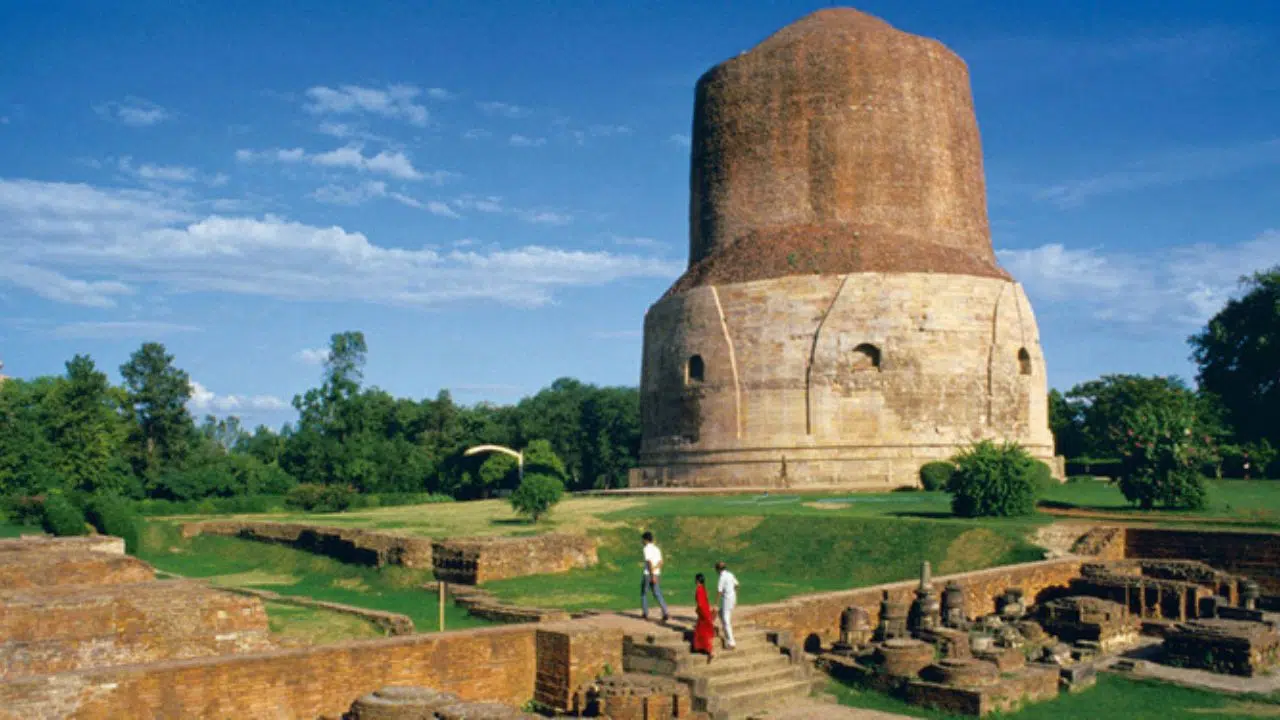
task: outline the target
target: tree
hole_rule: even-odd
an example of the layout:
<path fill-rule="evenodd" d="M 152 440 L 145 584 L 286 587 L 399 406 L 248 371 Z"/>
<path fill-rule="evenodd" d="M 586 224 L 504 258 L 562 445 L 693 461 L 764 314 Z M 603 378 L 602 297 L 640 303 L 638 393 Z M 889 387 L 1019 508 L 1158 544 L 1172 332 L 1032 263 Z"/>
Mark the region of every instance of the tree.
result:
<path fill-rule="evenodd" d="M 1083 405 L 1070 403 L 1057 389 L 1051 389 L 1048 396 L 1049 420 L 1050 428 L 1055 440 L 1056 453 L 1069 458 L 1084 456 L 1086 443 L 1082 413 Z"/>
<path fill-rule="evenodd" d="M 526 474 L 521 484 L 510 497 L 511 506 L 519 514 L 527 516 L 535 523 L 561 500 L 564 490 L 564 485 L 558 478 L 540 473 Z"/>
<path fill-rule="evenodd" d="M 128 399 L 137 422 L 135 437 L 138 475 L 153 477 L 165 470 L 181 468 L 195 442 L 195 426 L 186 404 L 193 393 L 189 375 L 172 364 L 174 359 L 160 343 L 144 343 L 120 369 L 128 392 Z"/>
<path fill-rule="evenodd" d="M 91 493 L 101 491 L 122 494 L 133 494 L 138 488 L 122 457 L 125 428 L 111 392 L 111 387 L 106 375 L 97 370 L 91 358 L 85 355 L 76 355 L 66 366 L 66 380 L 58 385 L 53 397 L 55 405 L 50 431 L 54 446 L 58 454 L 58 470 L 71 488 Z"/>
<path fill-rule="evenodd" d="M 484 461 L 480 467 L 478 476 L 480 497 L 487 497 L 495 491 L 513 487 L 518 482 L 516 478 L 518 473 L 517 461 L 510 456 L 503 453 L 492 453 Z"/>
<path fill-rule="evenodd" d="M 64 482 L 57 469 L 57 452 L 49 436 L 47 421 L 49 400 L 62 379 L 45 377 L 32 381 L 9 379 L 0 385 L 0 495 L 22 494 L 32 495 L 63 486 Z"/>
<path fill-rule="evenodd" d="M 1280 445 L 1280 265 L 1241 279 L 1246 292 L 1242 297 L 1230 300 L 1207 324 L 1203 330 L 1187 339 L 1193 349 L 1192 358 L 1198 367 L 1197 381 L 1202 388 L 1219 396 L 1239 439 L 1243 441 L 1267 440 L 1273 445 Z"/>
<path fill-rule="evenodd" d="M 1195 393 L 1177 376 L 1160 376 L 1118 375 L 1114 374 L 1076 385 L 1066 395 L 1071 411 L 1077 415 L 1083 437 L 1083 453 L 1093 457 L 1116 457 L 1119 453 L 1118 434 L 1125 426 L 1125 414 L 1132 408 L 1167 402 L 1174 398 L 1190 398 L 1199 411 L 1196 415 L 1196 429 L 1199 434 L 1218 438 L 1227 433 L 1217 410 L 1217 400 L 1211 395 Z"/>
<path fill-rule="evenodd" d="M 1210 458 L 1209 437 L 1197 433 L 1196 404 L 1194 396 L 1186 394 L 1171 396 L 1158 401 L 1150 401 L 1126 411 L 1118 435 L 1123 457 L 1123 469 L 1119 487 L 1127 499 L 1145 509 L 1152 509 L 1157 503 L 1169 508 L 1201 509 L 1206 505 L 1207 494 L 1200 468 Z"/>

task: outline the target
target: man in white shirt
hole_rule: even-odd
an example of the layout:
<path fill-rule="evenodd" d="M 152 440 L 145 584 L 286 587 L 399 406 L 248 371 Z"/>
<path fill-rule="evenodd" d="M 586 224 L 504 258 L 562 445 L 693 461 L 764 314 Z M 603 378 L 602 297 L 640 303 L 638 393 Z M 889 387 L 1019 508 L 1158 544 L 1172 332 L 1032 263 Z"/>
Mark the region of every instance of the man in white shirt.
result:
<path fill-rule="evenodd" d="M 643 550 L 644 566 L 641 591 L 642 607 L 642 615 L 644 619 L 648 620 L 648 593 L 651 592 L 657 600 L 662 611 L 662 622 L 667 622 L 670 616 L 660 589 L 660 576 L 663 563 L 663 554 L 656 544 L 652 532 L 646 531 L 642 536 L 644 546 Z"/>
<path fill-rule="evenodd" d="M 731 620 L 732 612 L 736 604 L 736 595 L 739 584 L 734 574 L 726 569 L 726 564 L 722 561 L 716 563 L 715 568 L 719 577 L 717 588 L 717 602 L 725 640 L 725 648 L 731 650 L 736 649 L 736 645 L 733 635 Z"/>

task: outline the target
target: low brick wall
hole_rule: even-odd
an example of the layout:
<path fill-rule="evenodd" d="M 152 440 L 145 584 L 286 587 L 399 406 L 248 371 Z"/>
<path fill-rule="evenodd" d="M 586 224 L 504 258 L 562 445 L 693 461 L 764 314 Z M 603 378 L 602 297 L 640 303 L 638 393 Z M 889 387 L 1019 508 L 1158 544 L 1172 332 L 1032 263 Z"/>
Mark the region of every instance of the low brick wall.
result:
<path fill-rule="evenodd" d="M 736 617 L 770 629 L 790 631 L 797 642 L 812 650 L 820 643 L 828 644 L 838 638 L 840 615 L 849 606 L 859 607 L 869 613 L 873 624 L 878 622 L 880 602 L 884 591 L 889 591 L 891 598 L 897 601 L 913 601 L 918 579 L 856 589 L 795 597 L 779 603 L 742 607 L 736 611 Z M 977 616 L 995 612 L 995 599 L 1007 589 L 1013 587 L 1022 588 L 1029 603 L 1046 591 L 1052 592 L 1067 588 L 1071 579 L 1079 576 L 1084 558 L 1066 557 L 1057 559 L 1026 563 L 933 578 L 935 587 L 941 589 L 948 580 L 956 580 L 964 590 L 969 616 Z"/>
<path fill-rule="evenodd" d="M 165 662 L 151 665 L 89 670 L 0 682 L 0 720 L 27 720 L 31 718 L 67 718 L 89 720 L 114 720 L 120 718 L 224 718 L 282 720 L 341 716 L 358 697 L 389 685 L 414 685 L 452 692 L 467 700 L 495 700 L 519 707 L 534 696 L 536 659 L 535 626 L 523 625 L 362 641 L 227 657 Z"/>
<path fill-rule="evenodd" d="M 427 538 L 397 535 L 360 529 L 318 526 L 292 523 L 228 521 L 204 521 L 185 524 L 181 530 L 184 537 L 206 534 L 238 537 L 244 539 L 285 544 L 346 562 L 376 566 L 393 565 L 424 568 L 432 566 L 432 541 Z"/>
<path fill-rule="evenodd" d="M 537 663 L 535 699 L 544 704 L 563 711 L 572 711 L 579 691 L 608 669 L 616 673 L 622 671 L 623 631 L 619 628 L 600 625 L 588 619 L 578 621 L 543 625 L 536 630 Z"/>
<path fill-rule="evenodd" d="M 257 598 L 262 600 L 303 607 L 319 609 L 358 617 L 369 622 L 389 635 L 408 635 L 415 633 L 415 626 L 412 619 L 406 615 L 369 609 L 345 604 L 314 600 L 306 597 L 282 595 L 271 591 L 248 588 L 225 588 L 228 592 Z"/>
<path fill-rule="evenodd" d="M 1211 531 L 1129 527 L 1125 531 L 1124 553 L 1127 558 L 1198 560 L 1218 569 L 1252 578 L 1269 594 L 1280 594 L 1280 534 L 1255 532 Z"/>
<path fill-rule="evenodd" d="M 15 552 L 37 552 L 42 554 L 52 552 L 80 552 L 89 551 L 122 556 L 127 553 L 124 539 L 112 536 L 94 535 L 78 537 L 56 537 L 40 534 L 8 539 L 0 539 L 0 553 Z"/>
<path fill-rule="evenodd" d="M 266 614 L 261 601 L 211 589 L 199 583 L 184 581 L 157 581 L 134 584 L 60 586 L 0 592 L 0 679 L 94 667 L 117 666 L 181 658 L 224 655 L 272 648 Z"/>
<path fill-rule="evenodd" d="M 596 541 L 586 536 L 553 533 L 530 537 L 469 538 L 435 541 L 433 549 L 435 578 L 448 582 L 473 585 L 495 580 L 538 574 L 555 573 L 594 566 L 598 561 Z"/>

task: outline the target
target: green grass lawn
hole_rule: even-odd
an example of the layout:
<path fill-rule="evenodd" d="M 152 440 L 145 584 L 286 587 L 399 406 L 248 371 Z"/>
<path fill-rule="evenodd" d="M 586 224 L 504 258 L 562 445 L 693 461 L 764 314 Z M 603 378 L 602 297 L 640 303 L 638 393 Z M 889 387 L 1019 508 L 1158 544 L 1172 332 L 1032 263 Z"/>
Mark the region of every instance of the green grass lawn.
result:
<path fill-rule="evenodd" d="M 0 522 L 0 538 L 16 538 L 23 534 L 40 534 L 42 531 L 39 527 L 8 524 Z"/>
<path fill-rule="evenodd" d="M 302 607 L 280 602 L 266 601 L 264 605 L 267 612 L 270 631 L 287 642 L 291 641 L 308 645 L 328 643 L 359 639 L 371 639 L 385 636 L 384 632 L 371 623 L 356 616 L 321 609 Z"/>
<path fill-rule="evenodd" d="M 1087 481 L 1064 484 L 1050 488 L 1042 498 L 1042 502 L 1063 507 L 1136 516 L 1154 522 L 1183 523 L 1239 524 L 1263 527 L 1280 527 L 1280 480 L 1209 480 L 1208 485 L 1208 507 L 1199 511 L 1139 510 L 1125 499 L 1117 486 L 1103 481 Z"/>
<path fill-rule="evenodd" d="M 1080 693 L 1059 695 L 1056 699 L 1030 705 L 1013 714 L 992 714 L 988 718 L 1015 718 L 1019 720 L 1064 720 L 1068 718 L 1095 718 L 1100 720 L 1186 720 L 1269 718 L 1280 716 L 1280 704 L 1275 697 L 1256 697 L 1238 698 L 1156 682 L 1130 679 L 1100 672 L 1096 687 Z M 842 705 L 937 720 L 957 720 L 968 717 L 921 709 L 885 695 L 834 682 L 831 687 Z"/>
<path fill-rule="evenodd" d="M 404 614 L 412 618 L 419 632 L 438 631 L 438 607 L 436 596 L 421 589 L 421 584 L 431 579 L 430 571 L 393 567 L 380 569 L 346 563 L 288 547 L 212 535 L 183 539 L 174 524 L 161 522 L 148 522 L 137 556 L 161 570 L 188 577 L 206 578 L 216 585 L 265 589 L 284 595 L 293 595 Z M 468 615 L 449 602 L 446 607 L 446 629 L 459 629 L 489 624 Z"/>

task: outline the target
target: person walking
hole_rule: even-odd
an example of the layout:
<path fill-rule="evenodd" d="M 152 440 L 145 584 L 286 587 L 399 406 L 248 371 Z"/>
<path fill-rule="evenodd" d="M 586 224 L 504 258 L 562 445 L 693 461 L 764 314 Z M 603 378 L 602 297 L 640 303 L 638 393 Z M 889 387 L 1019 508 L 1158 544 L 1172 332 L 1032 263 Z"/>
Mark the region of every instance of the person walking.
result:
<path fill-rule="evenodd" d="M 708 595 L 705 585 L 705 577 L 701 572 L 695 575 L 695 592 L 696 618 L 692 646 L 693 653 L 699 652 L 707 654 L 709 664 L 714 658 L 714 643 L 716 634 L 713 613 L 709 603 Z"/>
<path fill-rule="evenodd" d="M 658 602 L 662 612 L 662 623 L 669 622 L 670 616 L 660 589 L 660 578 L 663 561 L 663 554 L 654 541 L 654 535 L 646 530 L 642 535 L 644 568 L 641 591 L 642 607 L 642 617 L 648 620 L 648 596 L 650 591 Z"/>
<path fill-rule="evenodd" d="M 734 574 L 728 570 L 724 561 L 716 562 L 715 568 L 719 576 L 717 588 L 717 603 L 724 636 L 726 649 L 732 650 L 736 649 L 736 644 L 733 634 L 731 618 L 737 599 L 738 580 Z"/>

